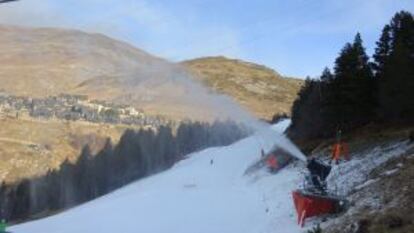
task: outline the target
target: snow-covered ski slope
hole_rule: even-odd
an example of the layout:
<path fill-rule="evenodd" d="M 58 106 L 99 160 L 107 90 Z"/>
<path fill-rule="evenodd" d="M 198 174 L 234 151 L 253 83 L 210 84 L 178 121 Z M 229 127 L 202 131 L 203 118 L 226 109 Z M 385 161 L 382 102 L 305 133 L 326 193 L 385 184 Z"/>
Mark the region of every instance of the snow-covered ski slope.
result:
<path fill-rule="evenodd" d="M 261 171 L 248 176 L 243 175 L 247 167 L 260 158 L 260 149 L 269 150 L 274 145 L 279 133 L 283 131 L 289 122 L 285 121 L 264 132 L 259 133 L 229 146 L 212 148 L 190 155 L 188 159 L 181 161 L 172 168 L 162 173 L 138 181 L 105 196 L 51 217 L 18 225 L 11 227 L 10 231 L 14 233 L 133 233 L 141 232 L 146 233 L 219 233 L 250 233 L 273 232 L 287 233 L 302 232 L 296 223 L 296 216 L 291 198 L 291 191 L 296 188 L 300 180 L 299 169 L 291 166 L 274 175 Z"/>

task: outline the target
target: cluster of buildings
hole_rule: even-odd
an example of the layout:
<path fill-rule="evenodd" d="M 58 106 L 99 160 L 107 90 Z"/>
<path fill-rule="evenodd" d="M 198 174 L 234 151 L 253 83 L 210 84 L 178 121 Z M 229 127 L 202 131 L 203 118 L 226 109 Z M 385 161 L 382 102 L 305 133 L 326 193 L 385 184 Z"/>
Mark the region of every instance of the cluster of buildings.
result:
<path fill-rule="evenodd" d="M 0 93 L 0 114 L 4 115 L 13 116 L 17 118 L 25 116 L 29 116 L 34 118 L 51 119 L 53 118 L 71 121 L 76 121 L 80 120 L 97 123 L 121 124 L 147 126 L 158 126 L 165 123 L 163 119 L 159 117 L 152 117 L 146 116 L 142 110 L 138 110 L 128 105 L 123 105 L 111 103 L 105 101 L 93 100 L 89 100 L 87 96 L 81 95 L 62 94 L 58 96 L 52 96 L 44 98 L 34 98 L 10 95 L 2 93 Z"/>

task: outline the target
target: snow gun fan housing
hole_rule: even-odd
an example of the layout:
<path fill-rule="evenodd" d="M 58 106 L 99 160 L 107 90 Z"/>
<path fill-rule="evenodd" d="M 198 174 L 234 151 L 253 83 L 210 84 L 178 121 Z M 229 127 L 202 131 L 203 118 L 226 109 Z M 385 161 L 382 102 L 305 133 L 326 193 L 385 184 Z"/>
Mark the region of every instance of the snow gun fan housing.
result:
<path fill-rule="evenodd" d="M 310 159 L 307 163 L 307 168 L 309 172 L 309 175 L 305 177 L 304 188 L 296 190 L 292 192 L 292 196 L 298 217 L 298 223 L 303 227 L 306 218 L 326 214 L 331 214 L 340 212 L 344 208 L 345 200 L 338 196 L 329 192 L 326 182 L 326 180 L 331 170 L 331 166 L 315 159 Z"/>
<path fill-rule="evenodd" d="M 261 169 L 265 168 L 271 173 L 276 173 L 286 166 L 287 165 L 292 161 L 294 157 L 288 152 L 279 147 L 274 147 L 270 152 L 266 153 L 262 150 L 261 152 L 261 156 L 258 161 L 257 161 L 247 168 L 245 172 L 245 175 L 254 173 L 255 172 Z"/>
<path fill-rule="evenodd" d="M 289 163 L 292 159 L 292 155 L 280 148 L 276 148 L 270 152 L 266 155 L 265 156 L 266 165 L 268 169 L 271 173 L 275 173 L 279 171 L 284 167 L 289 164 Z"/>

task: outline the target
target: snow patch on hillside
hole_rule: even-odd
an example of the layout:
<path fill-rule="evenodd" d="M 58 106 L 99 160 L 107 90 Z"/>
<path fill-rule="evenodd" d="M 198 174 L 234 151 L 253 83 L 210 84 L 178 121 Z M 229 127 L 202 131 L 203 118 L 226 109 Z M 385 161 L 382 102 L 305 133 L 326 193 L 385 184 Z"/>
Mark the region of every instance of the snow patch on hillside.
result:
<path fill-rule="evenodd" d="M 338 194 L 345 196 L 354 190 L 362 188 L 370 184 L 368 180 L 370 173 L 376 168 L 393 158 L 400 156 L 413 147 L 414 146 L 407 141 L 388 143 L 387 145 L 379 146 L 351 155 L 351 160 L 334 166 L 328 178 L 328 187 L 333 188 L 337 191 Z"/>

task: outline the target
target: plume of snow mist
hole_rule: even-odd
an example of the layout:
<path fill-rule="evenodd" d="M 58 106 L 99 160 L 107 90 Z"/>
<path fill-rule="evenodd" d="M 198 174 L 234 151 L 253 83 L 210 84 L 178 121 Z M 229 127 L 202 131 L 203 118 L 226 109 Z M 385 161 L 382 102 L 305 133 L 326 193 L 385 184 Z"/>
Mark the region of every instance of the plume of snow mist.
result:
<path fill-rule="evenodd" d="M 305 155 L 301 152 L 297 146 L 288 139 L 284 133 L 285 129 L 289 126 L 290 122 L 290 120 L 285 120 L 280 122 L 274 126 L 272 128 L 268 127 L 257 132 L 258 137 L 261 138 L 274 138 L 273 145 L 271 145 L 271 150 L 274 150 L 276 148 L 280 148 L 287 152 L 298 159 L 302 161 L 306 162 L 307 159 Z"/>
<path fill-rule="evenodd" d="M 174 120 L 188 119 L 201 121 L 230 120 L 243 124 L 257 130 L 262 128 L 266 125 L 260 122 L 228 97 L 214 92 L 195 80 L 184 67 L 153 56 L 126 43 L 114 40 L 101 34 L 91 34 L 76 30 L 58 29 L 45 29 L 15 28 L 11 27 L 4 30 L 6 35 L 2 37 L 2 45 L 10 44 L 5 48 L 13 46 L 17 48 L 14 57 L 25 53 L 23 65 L 16 68 L 16 73 L 24 68 L 30 70 L 34 86 L 33 90 L 37 90 L 38 94 L 56 95 L 60 92 L 88 95 L 90 99 L 105 100 L 118 103 L 130 105 L 143 110 L 146 115 L 159 115 Z M 49 67 L 44 69 L 32 69 L 41 66 Z"/>
<path fill-rule="evenodd" d="M 185 118 L 196 120 L 205 120 L 209 121 L 216 120 L 231 120 L 235 122 L 240 123 L 256 131 L 269 127 L 266 123 L 260 121 L 229 97 L 225 95 L 217 93 L 206 87 L 189 74 L 183 67 L 167 62 L 160 62 L 147 67 L 142 67 L 131 74 L 123 76 L 120 80 L 123 94 L 116 100 L 123 103 L 134 104 L 138 106 L 143 106 L 144 110 L 153 108 L 155 106 L 161 106 L 159 113 L 167 116 L 171 113 L 178 112 Z"/>

